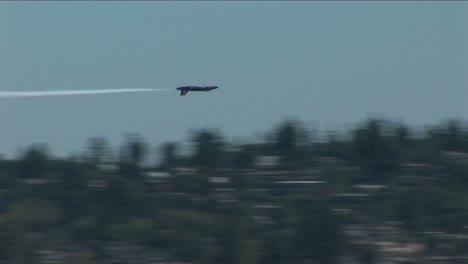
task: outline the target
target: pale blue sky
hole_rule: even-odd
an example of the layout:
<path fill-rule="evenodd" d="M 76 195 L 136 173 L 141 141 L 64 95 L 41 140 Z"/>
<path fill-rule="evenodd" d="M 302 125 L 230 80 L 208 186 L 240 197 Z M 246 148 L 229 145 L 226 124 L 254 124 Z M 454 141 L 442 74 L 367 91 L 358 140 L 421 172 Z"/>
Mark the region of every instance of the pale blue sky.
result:
<path fill-rule="evenodd" d="M 370 115 L 379 114 L 417 125 L 431 124 L 450 117 L 467 118 L 468 4 L 460 2 L 197 2 L 0 2 L 0 90 L 58 90 L 62 89 L 175 88 L 181 85 L 220 85 L 219 90 L 201 94 L 190 93 L 182 98 L 177 92 L 67 97 L 4 99 L 0 100 L 0 153 L 14 155 L 19 148 L 35 143 L 48 143 L 54 154 L 63 155 L 84 150 L 87 138 L 94 136 L 105 136 L 115 147 L 122 142 L 124 132 L 137 132 L 155 146 L 161 142 L 186 140 L 191 129 L 219 127 L 228 138 L 254 135 L 268 130 L 286 117 L 298 118 L 306 122 L 316 122 L 323 130 L 356 124 Z"/>

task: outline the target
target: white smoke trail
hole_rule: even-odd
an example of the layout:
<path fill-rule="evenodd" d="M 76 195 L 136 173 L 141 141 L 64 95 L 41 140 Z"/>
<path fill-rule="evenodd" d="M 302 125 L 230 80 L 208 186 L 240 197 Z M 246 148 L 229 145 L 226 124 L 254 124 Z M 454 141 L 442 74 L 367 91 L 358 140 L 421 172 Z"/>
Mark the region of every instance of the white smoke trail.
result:
<path fill-rule="evenodd" d="M 38 91 L 0 91 L 0 98 L 8 98 L 31 97 L 40 97 L 61 96 L 69 96 L 90 95 L 109 94 L 120 93 L 124 93 L 147 92 L 166 91 L 170 91 L 173 89 L 165 89 L 143 88 L 136 88 L 132 89 L 111 89 L 89 90 L 60 90 Z"/>

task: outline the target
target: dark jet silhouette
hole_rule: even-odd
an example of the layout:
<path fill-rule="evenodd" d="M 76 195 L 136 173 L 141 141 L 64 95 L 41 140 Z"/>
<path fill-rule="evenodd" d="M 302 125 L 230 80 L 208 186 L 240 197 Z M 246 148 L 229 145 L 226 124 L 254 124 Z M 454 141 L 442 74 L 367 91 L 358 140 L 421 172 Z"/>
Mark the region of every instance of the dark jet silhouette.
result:
<path fill-rule="evenodd" d="M 218 86 L 182 86 L 175 89 L 180 90 L 180 95 L 182 96 L 186 95 L 189 91 L 203 91 L 207 92 L 218 88 Z"/>

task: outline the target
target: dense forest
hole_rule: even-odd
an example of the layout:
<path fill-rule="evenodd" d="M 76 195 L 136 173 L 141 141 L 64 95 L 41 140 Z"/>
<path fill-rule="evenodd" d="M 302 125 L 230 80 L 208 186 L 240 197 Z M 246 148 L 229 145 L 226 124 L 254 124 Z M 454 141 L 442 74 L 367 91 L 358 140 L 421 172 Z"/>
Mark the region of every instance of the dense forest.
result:
<path fill-rule="evenodd" d="M 306 263 L 323 264 L 356 263 L 429 263 L 466 262 L 468 243 L 468 125 L 462 120 L 449 120 L 422 128 L 413 128 L 403 123 L 382 119 L 368 119 L 346 131 L 329 132 L 322 136 L 299 120 L 283 120 L 261 138 L 242 142 L 230 141 L 217 129 L 203 129 L 191 132 L 189 145 L 170 141 L 159 147 L 161 159 L 155 165 L 145 162 L 152 148 L 137 134 L 128 135 L 116 151 L 104 137 L 90 138 L 81 154 L 66 158 L 54 157 L 46 145 L 33 145 L 23 151 L 16 159 L 0 159 L 0 263 L 188 263 L 261 264 Z"/>

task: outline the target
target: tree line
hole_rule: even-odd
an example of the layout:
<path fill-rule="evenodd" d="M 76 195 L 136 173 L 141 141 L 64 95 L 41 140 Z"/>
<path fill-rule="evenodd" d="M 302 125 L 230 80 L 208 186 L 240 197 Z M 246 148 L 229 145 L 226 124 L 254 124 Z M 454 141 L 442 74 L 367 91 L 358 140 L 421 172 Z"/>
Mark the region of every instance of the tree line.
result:
<path fill-rule="evenodd" d="M 191 263 L 341 263 L 347 258 L 357 259 L 361 263 L 378 263 L 380 251 L 368 243 L 365 247 L 345 231 L 354 224 L 370 228 L 389 222 L 399 222 L 400 238 L 413 240 L 425 246 L 424 255 L 438 254 L 459 255 L 468 244 L 461 240 L 447 242 L 426 234 L 434 231 L 448 233 L 465 233 L 468 201 L 465 189 L 468 185 L 468 126 L 462 120 L 448 120 L 435 125 L 417 129 L 402 123 L 383 119 L 368 119 L 347 131 L 332 132 L 321 135 L 298 120 L 285 120 L 274 127 L 259 140 L 248 142 L 231 142 L 217 129 L 202 129 L 191 133 L 189 151 L 182 151 L 186 146 L 176 142 L 162 143 L 160 162 L 148 165 L 145 161 L 151 147 L 137 134 L 128 134 L 118 151 L 113 151 L 105 137 L 91 138 L 82 154 L 66 158 L 54 157 L 44 145 L 31 146 L 15 159 L 0 159 L 0 261 L 7 263 L 46 263 L 48 257 L 57 257 L 73 263 L 154 263 L 158 261 L 183 261 Z M 360 185 L 385 187 L 364 198 L 345 198 Z M 293 180 L 306 182 L 293 188 L 283 183 Z M 258 164 L 261 157 L 274 157 L 268 165 Z M 320 181 L 325 184 L 312 185 L 311 181 Z M 343 215 L 338 209 L 348 211 Z"/>

